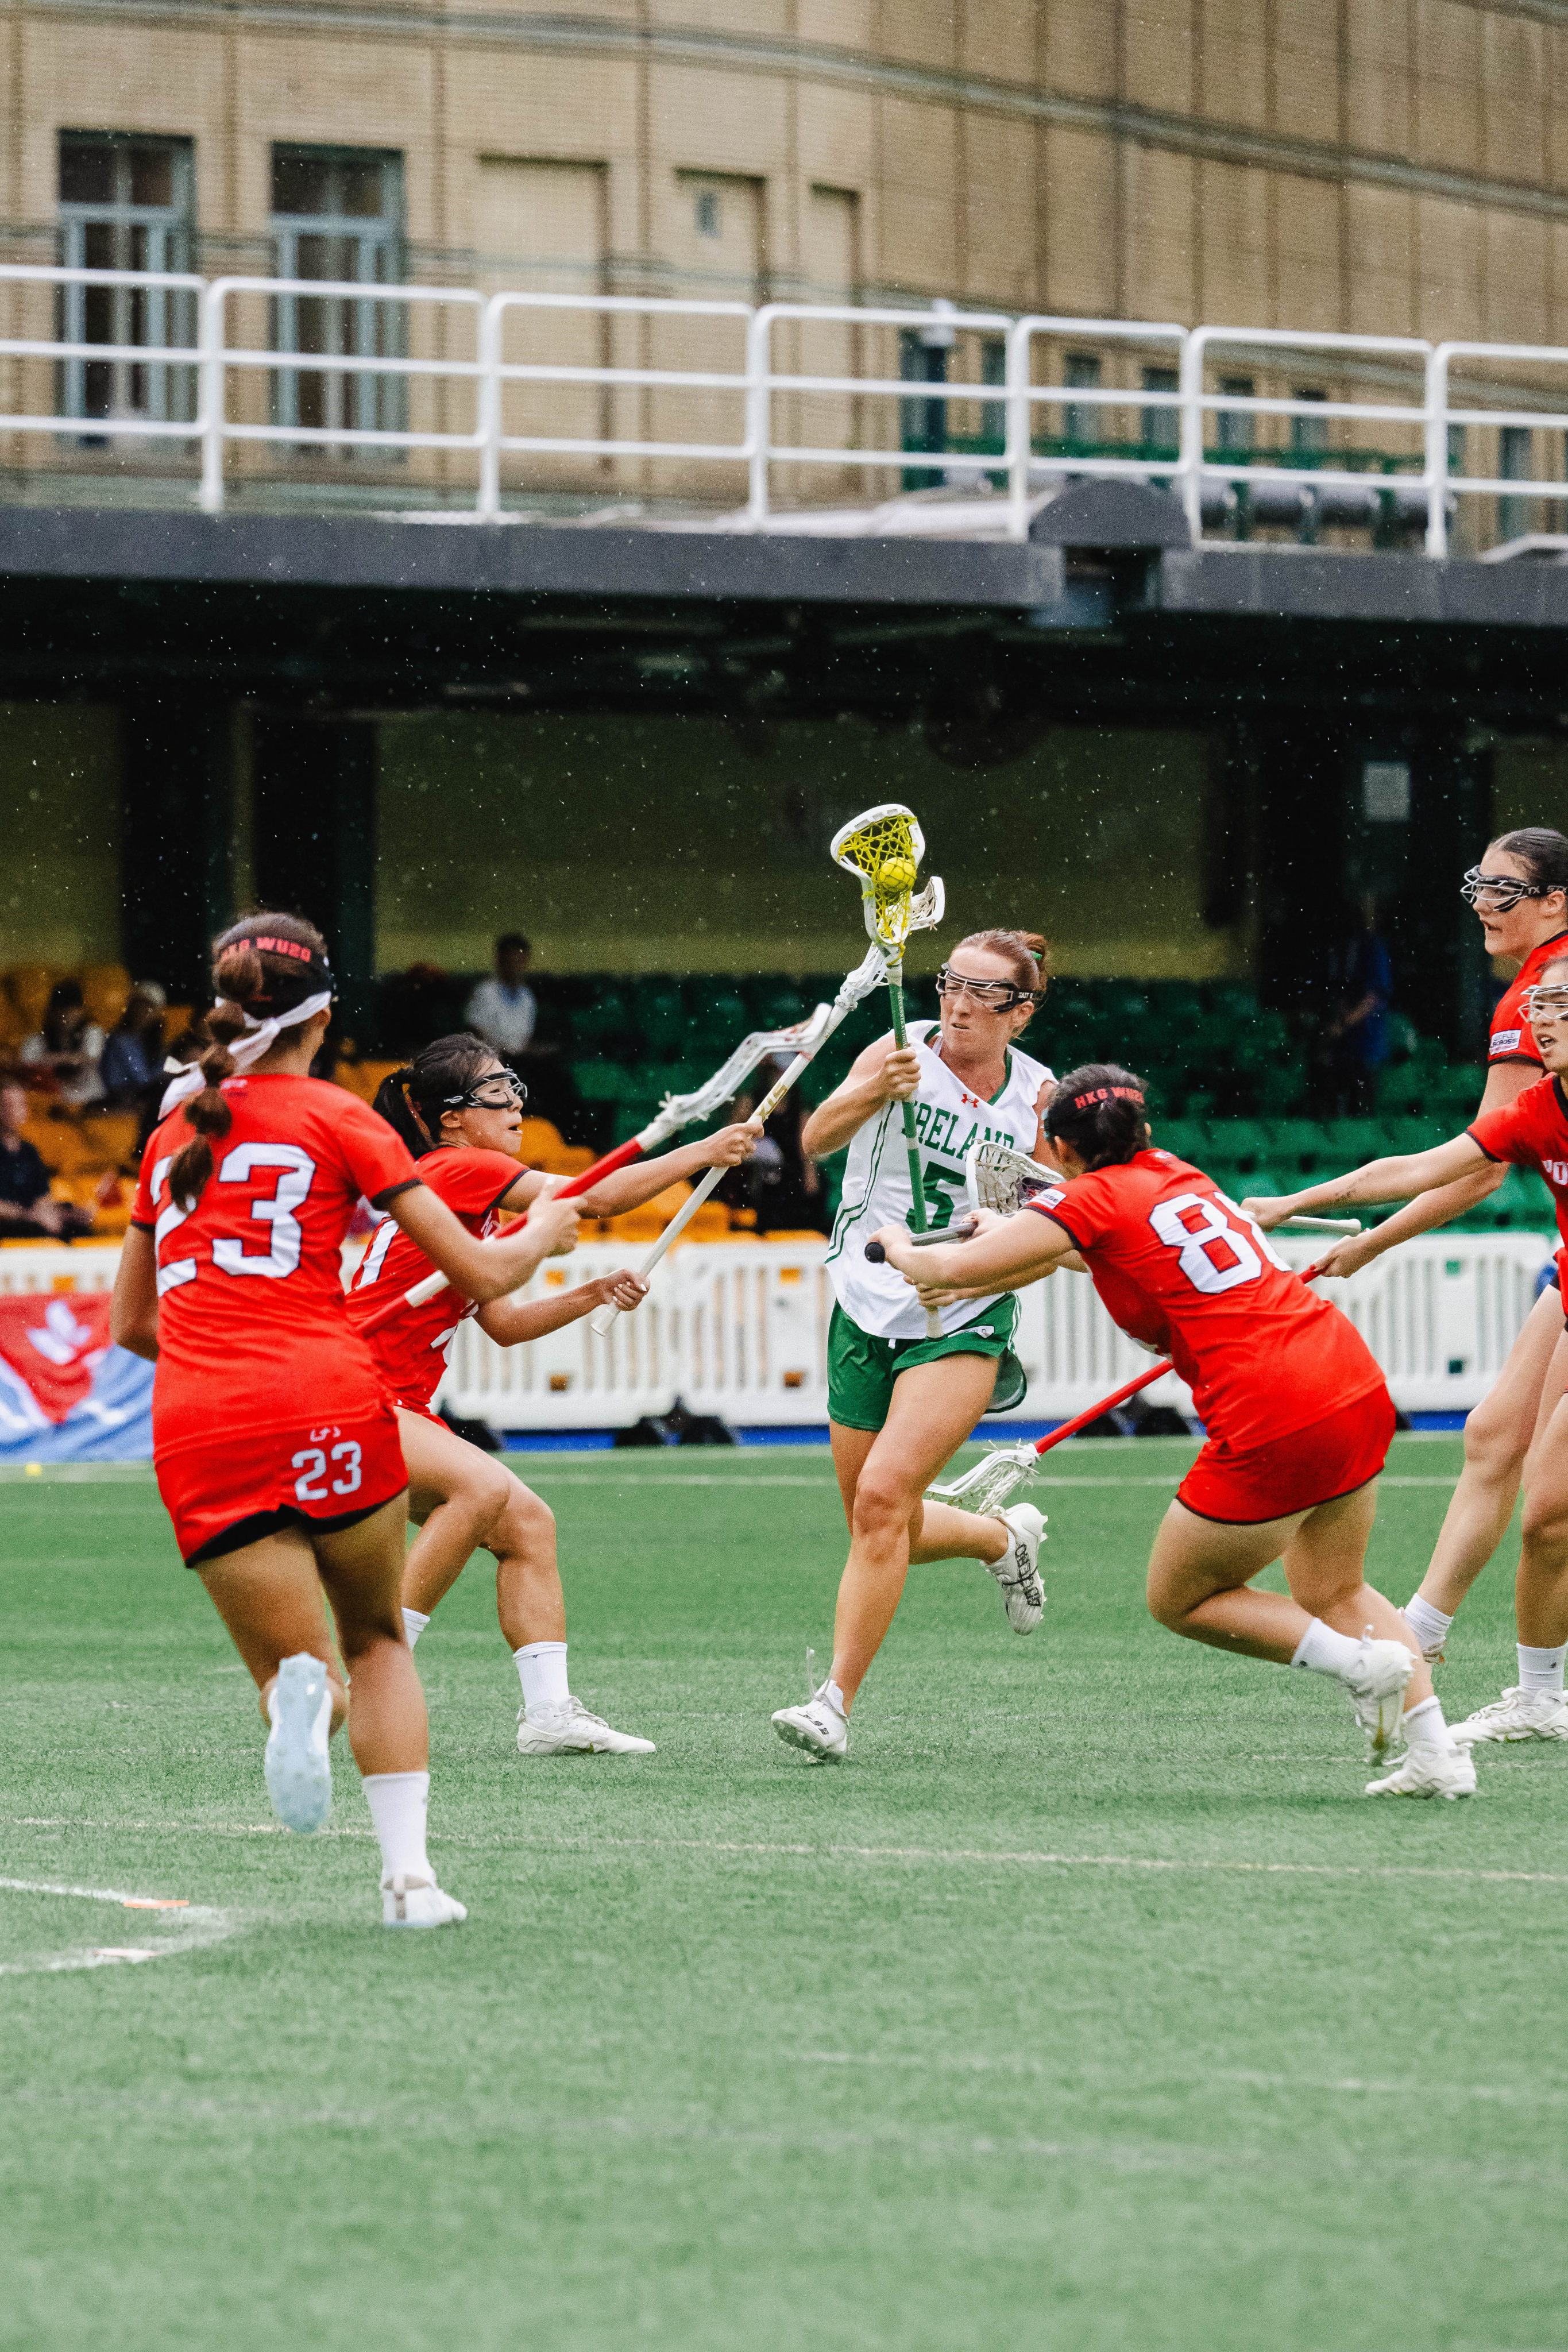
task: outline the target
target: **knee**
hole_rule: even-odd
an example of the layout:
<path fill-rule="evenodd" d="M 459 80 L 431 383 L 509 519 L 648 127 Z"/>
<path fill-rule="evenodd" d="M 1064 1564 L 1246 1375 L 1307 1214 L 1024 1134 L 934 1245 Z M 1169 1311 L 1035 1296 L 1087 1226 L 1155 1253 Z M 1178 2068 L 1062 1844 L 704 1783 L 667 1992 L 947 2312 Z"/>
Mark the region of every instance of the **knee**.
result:
<path fill-rule="evenodd" d="M 851 1526 L 855 1538 L 883 1538 L 908 1527 L 920 1501 L 919 1496 L 911 1496 L 903 1483 L 889 1473 L 871 1469 L 863 1474 L 856 1490 Z"/>
<path fill-rule="evenodd" d="M 553 1549 L 556 1519 L 548 1506 L 508 1474 L 507 1491 L 490 1526 L 487 1547 L 498 1559 L 521 1554 L 535 1554 L 545 1549 Z"/>
<path fill-rule="evenodd" d="M 1174 1588 L 1151 1574 L 1146 1588 L 1146 1604 L 1150 1614 L 1155 1622 L 1169 1630 L 1181 1631 L 1187 1613 L 1186 1604 Z"/>
<path fill-rule="evenodd" d="M 1522 1538 L 1526 1547 L 1552 1547 L 1568 1543 L 1568 1491 L 1550 1485 L 1543 1489 L 1539 1486 L 1528 1493 L 1522 1520 Z"/>
<path fill-rule="evenodd" d="M 466 1522 L 477 1537 L 492 1528 L 507 1509 L 511 1490 L 515 1483 L 504 1470 L 488 1465 L 466 1484 L 455 1498 Z"/>
<path fill-rule="evenodd" d="M 1464 1433 L 1465 1465 L 1483 1475 L 1500 1478 L 1519 1470 L 1522 1451 L 1513 1419 L 1487 1412 L 1485 1405 L 1469 1413 Z"/>

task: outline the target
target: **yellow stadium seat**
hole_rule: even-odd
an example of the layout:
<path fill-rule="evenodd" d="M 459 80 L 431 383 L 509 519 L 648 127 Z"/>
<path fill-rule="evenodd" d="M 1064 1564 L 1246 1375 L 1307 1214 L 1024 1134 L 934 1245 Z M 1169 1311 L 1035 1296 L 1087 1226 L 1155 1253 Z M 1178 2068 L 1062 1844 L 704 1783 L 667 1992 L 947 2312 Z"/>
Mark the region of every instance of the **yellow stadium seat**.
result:
<path fill-rule="evenodd" d="M 17 965 L 10 968 L 6 974 L 6 990 L 24 1036 L 33 1034 L 40 1029 L 50 992 L 57 981 L 68 976 L 63 968 L 41 965 Z"/>
<path fill-rule="evenodd" d="M 80 976 L 85 1007 L 92 1020 L 107 1031 L 113 1030 L 125 1010 L 132 985 L 130 974 L 121 964 L 84 967 Z"/>
<path fill-rule="evenodd" d="M 383 1082 L 395 1071 L 405 1066 L 395 1060 L 365 1060 L 356 1063 L 340 1062 L 334 1073 L 336 1082 L 371 1105 Z"/>
<path fill-rule="evenodd" d="M 35 1114 L 26 1120 L 22 1130 L 24 1138 L 34 1145 L 47 1168 L 55 1175 L 78 1173 L 87 1164 L 80 1133 L 72 1121 L 40 1118 Z"/>
<path fill-rule="evenodd" d="M 172 1004 L 164 1008 L 163 1034 L 165 1051 L 169 1050 L 192 1025 L 195 1015 L 195 1007 L 189 1004 L 178 1005 Z"/>
<path fill-rule="evenodd" d="M 133 1163 L 140 1124 L 136 1112 L 100 1113 L 85 1118 L 80 1127 L 82 1165 L 104 1170 L 122 1168 Z"/>

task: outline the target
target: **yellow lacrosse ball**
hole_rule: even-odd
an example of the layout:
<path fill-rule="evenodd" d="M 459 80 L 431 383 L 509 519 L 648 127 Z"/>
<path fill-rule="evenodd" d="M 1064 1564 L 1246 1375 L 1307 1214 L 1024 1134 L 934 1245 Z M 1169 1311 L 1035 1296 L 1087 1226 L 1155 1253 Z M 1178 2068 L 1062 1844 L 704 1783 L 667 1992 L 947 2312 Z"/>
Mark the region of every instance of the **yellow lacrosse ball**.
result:
<path fill-rule="evenodd" d="M 890 893 L 910 888 L 916 879 L 916 867 L 913 862 L 906 856 L 895 856 L 883 860 L 876 871 L 875 881 L 881 889 Z"/>

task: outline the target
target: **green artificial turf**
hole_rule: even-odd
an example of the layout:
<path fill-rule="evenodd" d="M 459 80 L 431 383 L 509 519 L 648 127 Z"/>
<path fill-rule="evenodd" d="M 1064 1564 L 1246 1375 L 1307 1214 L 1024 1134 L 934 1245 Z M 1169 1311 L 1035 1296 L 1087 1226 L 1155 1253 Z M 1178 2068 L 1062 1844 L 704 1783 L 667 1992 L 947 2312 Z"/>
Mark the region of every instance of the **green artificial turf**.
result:
<path fill-rule="evenodd" d="M 468 1924 L 426 1937 L 381 1931 L 366 1805 L 341 1742 L 333 1826 L 310 1842 L 277 1831 L 265 1799 L 253 1694 L 142 1474 L 55 1475 L 0 1483 L 0 2345 L 22 2347 L 302 2347 L 345 2340 L 476 2352 L 561 2341 L 577 2352 L 1040 2347 L 1068 2352 L 1552 2352 L 1568 2343 L 1561 2243 L 1568 2067 L 1558 2034 L 1568 1916 L 1568 1754 L 1530 1747 L 1483 1755 L 1481 1796 L 1461 1807 L 1368 1802 L 1347 1705 L 1323 1680 L 1224 1658 L 1162 1633 L 1141 1609 L 1148 1540 L 1190 1446 L 1083 1442 L 1053 1457 L 1045 1627 L 1020 1642 L 983 1572 L 959 1565 L 920 1570 L 859 1706 L 849 1763 L 815 1769 L 773 1739 L 768 1712 L 804 1692 L 805 1643 L 826 1662 L 843 1538 L 826 1456 L 816 1450 L 527 1457 L 519 1465 L 558 1511 L 579 1695 L 659 1744 L 653 1759 L 523 1762 L 512 1748 L 516 1685 L 477 1560 L 419 1646 L 433 1731 L 432 1852 Z M 1423 1568 L 1459 1456 L 1457 1441 L 1399 1441 L 1372 1552 L 1374 1579 L 1403 1601 Z M 1440 1690 L 1457 1714 L 1513 1678 L 1507 1547 L 1459 1621 Z M 37 1885 L 185 1898 L 190 1911 L 134 1911 Z M 166 1957 L 71 1970 L 40 1965 L 105 1946 L 161 1950 Z"/>

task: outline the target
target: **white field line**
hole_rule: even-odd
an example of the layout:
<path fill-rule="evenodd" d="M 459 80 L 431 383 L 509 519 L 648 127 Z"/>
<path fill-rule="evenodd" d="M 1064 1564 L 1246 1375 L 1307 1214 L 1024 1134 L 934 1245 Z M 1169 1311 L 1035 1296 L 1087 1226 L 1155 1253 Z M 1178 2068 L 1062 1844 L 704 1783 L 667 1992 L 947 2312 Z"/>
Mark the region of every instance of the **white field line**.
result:
<path fill-rule="evenodd" d="M 567 1474 L 532 1473 L 531 1479 L 536 1485 L 595 1490 L 633 1486 L 647 1489 L 673 1487 L 719 1487 L 748 1492 L 754 1488 L 796 1487 L 837 1495 L 837 1486 L 829 1473 L 816 1477 L 779 1475 L 755 1476 L 680 1473 L 652 1476 L 625 1474 L 591 1477 Z M 1184 1473 L 1163 1476 L 1123 1477 L 1079 1477 L 1041 1475 L 1029 1483 L 1041 1487 L 1097 1489 L 1114 1488 L 1176 1489 Z M 1459 1474 L 1451 1476 L 1384 1475 L 1379 1482 L 1383 1487 L 1452 1489 Z"/>
<path fill-rule="evenodd" d="M 133 1910 L 180 1911 L 176 1932 L 155 1947 L 102 1947 L 0 1964 L 0 1975 L 78 1970 L 123 1963 L 139 1964 L 223 1940 L 233 1931 L 229 1915 L 220 1908 L 175 1902 L 170 1898 L 132 1895 L 124 1891 L 0 1877 L 0 1891 L 12 1891 L 101 1902 Z"/>
<path fill-rule="evenodd" d="M 1179 1874 L 1441 1881 L 1494 1885 L 1568 1885 L 1568 1873 L 1523 1871 L 1466 1866 L 1191 1859 L 1034 1850 L 942 1849 L 785 1842 L 566 1835 L 563 1837 L 483 1835 L 442 1829 L 436 1833 L 438 1844 L 503 1853 L 522 1852 L 666 1851 L 731 1856 L 774 1855 L 826 1862 L 890 1862 L 924 1866 L 1080 1869 Z M 172 1814 L 157 1821 L 110 1821 L 49 1817 L 0 1817 L 6 1825 L 167 1834 L 175 1824 Z M 188 1835 L 236 1838 L 289 1834 L 279 1823 L 184 1823 Z M 372 1831 L 331 1827 L 314 1833 L 315 1841 L 374 1842 Z M 66 1893 L 81 1890 L 51 1887 L 41 1891 Z"/>

